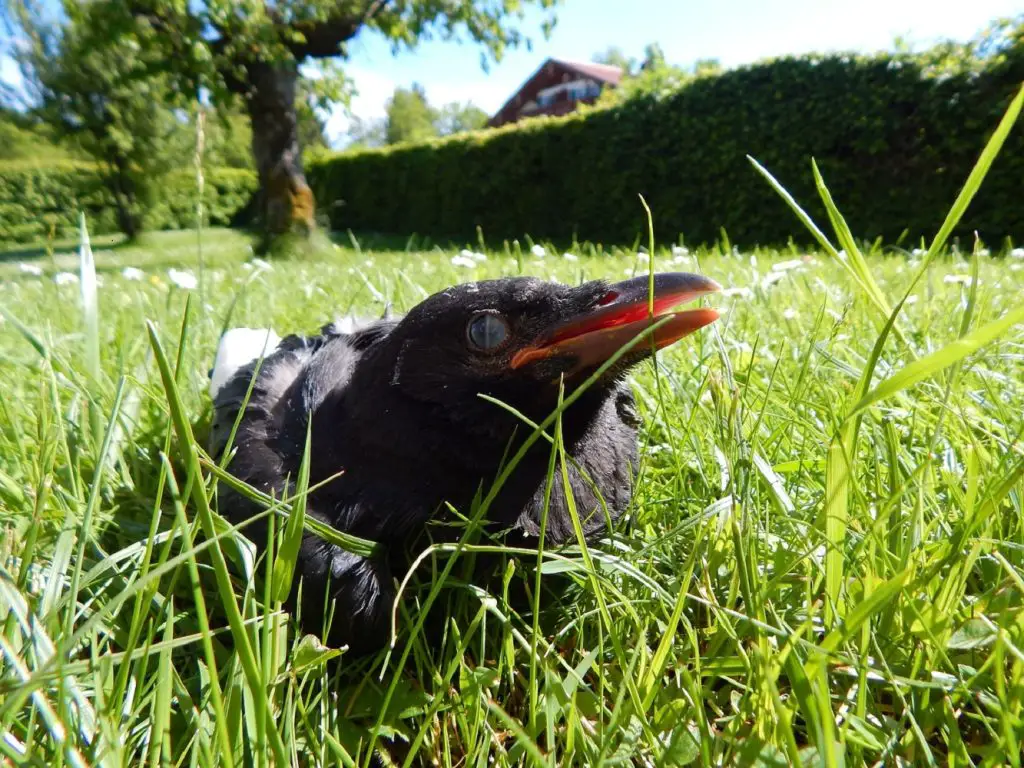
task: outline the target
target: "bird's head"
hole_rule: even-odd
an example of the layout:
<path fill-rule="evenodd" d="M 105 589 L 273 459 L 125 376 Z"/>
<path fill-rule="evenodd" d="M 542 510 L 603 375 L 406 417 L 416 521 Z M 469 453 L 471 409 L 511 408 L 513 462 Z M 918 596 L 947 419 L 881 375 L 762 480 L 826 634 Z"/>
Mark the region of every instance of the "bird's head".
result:
<path fill-rule="evenodd" d="M 656 323 L 656 329 L 624 355 L 602 378 L 599 387 L 605 387 L 641 360 L 718 319 L 718 312 L 707 307 L 673 312 L 676 307 L 721 289 L 712 279 L 688 273 L 664 273 L 653 276 L 653 317 L 648 275 L 613 284 L 597 280 L 574 287 L 522 276 L 458 285 L 426 298 L 403 318 L 376 351 L 380 362 L 390 373 L 389 385 L 413 400 L 447 409 L 464 421 L 478 419 L 483 407 L 494 413 L 495 406 L 480 399 L 479 394 L 489 395 L 539 420 L 556 408 L 560 382 L 564 376 L 566 394 L 584 381 L 625 345 Z"/>

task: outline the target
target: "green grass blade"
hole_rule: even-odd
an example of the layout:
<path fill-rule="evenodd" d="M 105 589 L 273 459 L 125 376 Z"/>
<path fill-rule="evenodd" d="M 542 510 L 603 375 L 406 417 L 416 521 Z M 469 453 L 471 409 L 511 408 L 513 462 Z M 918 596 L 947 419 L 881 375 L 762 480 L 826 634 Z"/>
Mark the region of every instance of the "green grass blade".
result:
<path fill-rule="evenodd" d="M 149 750 L 149 764 L 154 768 L 162 764 L 166 765 L 172 763 L 172 750 L 170 727 L 172 680 L 171 652 L 173 647 L 173 621 L 167 620 L 163 636 L 164 648 L 158 651 L 158 682 L 153 705 L 153 722 Z M 174 615 L 173 600 L 168 614 Z"/>
<path fill-rule="evenodd" d="M 848 416 L 853 417 L 874 403 L 887 398 L 917 383 L 930 377 L 990 344 L 1016 325 L 1024 322 L 1024 307 L 1019 307 L 1006 313 L 1003 317 L 980 328 L 960 339 L 955 340 L 939 350 L 923 358 L 912 362 L 869 392 L 854 406 Z"/>
<path fill-rule="evenodd" d="M 848 452 L 848 446 L 840 436 L 836 436 L 832 441 L 828 450 L 825 485 L 826 489 L 823 510 L 826 551 L 825 558 L 825 625 L 831 628 L 844 611 L 843 586 L 846 580 L 845 565 L 846 555 L 844 549 L 849 518 L 849 488 L 852 458 Z"/>
<path fill-rule="evenodd" d="M 922 271 L 944 246 L 954 229 L 959 223 L 978 190 L 1016 122 L 1024 105 L 1024 85 L 1022 85 L 1012 100 L 993 134 L 988 141 L 930 246 L 921 266 Z"/>
<path fill-rule="evenodd" d="M 93 537 L 92 522 L 101 496 L 103 485 L 103 476 L 107 466 L 107 457 L 118 426 L 118 420 L 124 393 L 125 380 L 122 376 L 119 382 L 102 446 L 96 458 L 94 474 L 90 487 L 88 500 L 78 527 L 78 546 L 68 593 L 68 610 L 66 618 L 66 631 L 69 636 L 73 633 L 76 616 L 81 574 L 85 561 L 85 552 L 87 544 Z"/>
<path fill-rule="evenodd" d="M 379 555 L 383 549 L 381 544 L 340 531 L 306 514 L 303 520 L 304 528 L 330 543 L 354 554 L 364 557 L 373 557 Z M 213 477 L 247 498 L 259 504 L 266 509 L 285 510 L 296 501 L 296 497 L 280 500 L 262 492 L 232 475 L 213 462 L 206 459 L 200 459 L 201 463 Z M 330 481 L 336 476 L 332 477 L 312 487 L 310 491 Z"/>
<path fill-rule="evenodd" d="M 262 709 L 257 720 L 265 724 L 271 750 L 279 765 L 288 765 L 289 761 L 280 733 L 274 725 L 266 719 L 268 705 L 265 686 L 234 592 L 231 579 L 224 556 L 218 543 L 210 548 L 219 595 L 230 625 L 238 654 L 254 701 Z M 173 374 L 154 326 L 147 322 L 147 329 L 166 393 L 168 406 L 178 439 L 182 458 L 194 479 L 192 485 L 192 499 L 198 511 L 201 524 L 207 537 L 213 539 L 216 534 L 212 511 L 206 495 L 198 449 L 177 388 Z M 264 746 L 256 744 L 257 754 Z"/>
<path fill-rule="evenodd" d="M 284 537 L 273 566 L 273 597 L 281 603 L 286 600 L 291 589 L 293 577 L 303 535 L 309 479 L 311 420 L 308 422 L 303 454 L 296 486 L 296 499 L 291 507 L 284 533 Z"/>
<path fill-rule="evenodd" d="M 49 352 L 46 344 L 14 315 L 8 310 L 4 306 L 0 305 L 0 315 L 15 328 L 18 332 L 36 351 L 42 358 L 49 358 Z"/>

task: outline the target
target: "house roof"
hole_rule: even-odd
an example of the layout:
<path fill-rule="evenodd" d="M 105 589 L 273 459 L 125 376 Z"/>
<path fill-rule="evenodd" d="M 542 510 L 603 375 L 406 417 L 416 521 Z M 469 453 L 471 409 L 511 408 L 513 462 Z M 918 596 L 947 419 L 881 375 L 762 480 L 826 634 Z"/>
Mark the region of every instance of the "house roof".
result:
<path fill-rule="evenodd" d="M 622 78 L 623 73 L 621 68 L 612 65 L 600 64 L 592 62 L 582 62 L 564 59 L 554 58 L 552 60 L 587 77 L 612 85 L 618 85 Z"/>
<path fill-rule="evenodd" d="M 624 74 L 619 67 L 591 62 L 582 62 L 552 57 L 544 60 L 541 64 L 506 101 L 491 119 L 493 120 L 504 112 L 514 101 L 517 96 L 527 90 L 530 86 L 543 72 L 549 63 L 554 63 L 581 76 L 589 78 L 608 85 L 618 86 Z"/>

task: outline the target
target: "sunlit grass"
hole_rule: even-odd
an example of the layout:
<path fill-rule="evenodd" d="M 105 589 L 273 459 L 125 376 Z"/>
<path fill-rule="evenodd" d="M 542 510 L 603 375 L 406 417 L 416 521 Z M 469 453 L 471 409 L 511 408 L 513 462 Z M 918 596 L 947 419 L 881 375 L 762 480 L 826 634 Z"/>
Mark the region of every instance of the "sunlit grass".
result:
<path fill-rule="evenodd" d="M 91 339 L 80 284 L 53 278 L 79 268 L 76 251 L 59 249 L 52 259 L 22 252 L 0 263 L 0 516 L 3 571 L 0 575 L 0 751 L 8 760 L 84 765 L 370 764 L 371 744 L 395 764 L 477 765 L 890 764 L 1019 765 L 1024 727 L 1024 395 L 1023 254 L 962 242 L 917 252 L 860 248 L 835 210 L 825 244 L 817 251 L 662 247 L 653 253 L 526 242 L 505 247 L 384 250 L 343 236 L 317 259 L 255 261 L 247 236 L 223 230 L 203 232 L 204 306 L 183 275 L 199 273 L 194 233 L 151 235 L 137 246 L 112 248 L 95 241 L 98 335 Z M 721 321 L 642 366 L 633 379 L 643 420 L 641 465 L 629 525 L 598 547 L 503 553 L 495 581 L 477 584 L 467 563 L 488 545 L 436 545 L 425 557 L 399 606 L 399 645 L 374 659 L 353 660 L 298 634 L 280 607 L 296 530 L 278 517 L 281 548 L 265 561 L 217 514 L 213 478 L 226 482 L 198 444 L 209 410 L 206 374 L 224 324 L 309 332 L 338 315 L 400 311 L 454 282 L 525 273 L 568 282 L 641 274 L 650 269 L 701 271 L 727 286 Z M 517 596 L 560 577 L 575 583 L 561 599 L 542 596 L 539 615 Z M 442 635 L 410 636 L 425 603 Z"/>

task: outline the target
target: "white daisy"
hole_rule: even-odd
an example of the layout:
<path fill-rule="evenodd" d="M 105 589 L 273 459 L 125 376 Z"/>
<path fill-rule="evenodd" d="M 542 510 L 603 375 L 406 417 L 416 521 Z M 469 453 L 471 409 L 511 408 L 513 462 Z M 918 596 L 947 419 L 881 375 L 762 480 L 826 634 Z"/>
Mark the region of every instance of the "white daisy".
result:
<path fill-rule="evenodd" d="M 189 271 L 179 270 L 171 267 L 168 271 L 168 277 L 171 283 L 184 290 L 192 290 L 196 288 L 198 284 L 196 276 Z"/>
<path fill-rule="evenodd" d="M 536 244 L 531 247 L 531 252 L 534 257 L 540 258 L 544 258 L 546 255 L 546 250 L 541 244 Z"/>
<path fill-rule="evenodd" d="M 793 259 L 790 260 L 779 262 L 772 265 L 772 271 L 783 272 L 803 267 L 804 262 L 800 259 Z"/>
<path fill-rule="evenodd" d="M 452 265 L 471 269 L 476 267 L 476 261 L 469 257 L 459 254 L 452 257 L 451 260 Z"/>
<path fill-rule="evenodd" d="M 1020 247 L 1015 247 L 1010 252 L 1010 257 L 1017 259 L 1024 259 L 1024 248 Z"/>
<path fill-rule="evenodd" d="M 573 262 L 578 261 L 578 257 L 576 255 L 566 251 L 563 255 L 563 259 L 569 261 Z"/>
<path fill-rule="evenodd" d="M 67 272 L 59 272 L 54 277 L 54 282 L 58 285 L 64 285 L 77 284 L 79 281 L 79 277 L 73 273 Z"/>
<path fill-rule="evenodd" d="M 137 268 L 128 266 L 124 268 L 121 273 L 122 278 L 135 281 L 142 280 L 144 276 L 143 271 Z"/>
<path fill-rule="evenodd" d="M 671 249 L 673 256 L 677 257 L 681 256 L 684 257 L 689 256 L 689 250 L 685 246 L 673 245 Z"/>
<path fill-rule="evenodd" d="M 35 276 L 42 276 L 43 270 L 39 266 L 31 264 L 23 263 L 19 263 L 19 269 L 21 272 Z"/>
<path fill-rule="evenodd" d="M 722 296 L 727 297 L 731 297 L 738 296 L 744 298 L 750 298 L 752 295 L 752 291 L 746 287 L 735 287 L 731 288 L 727 288 L 722 291 Z"/>

